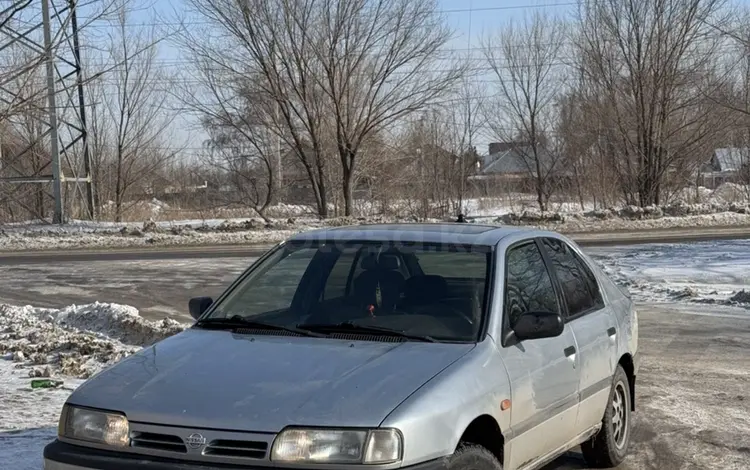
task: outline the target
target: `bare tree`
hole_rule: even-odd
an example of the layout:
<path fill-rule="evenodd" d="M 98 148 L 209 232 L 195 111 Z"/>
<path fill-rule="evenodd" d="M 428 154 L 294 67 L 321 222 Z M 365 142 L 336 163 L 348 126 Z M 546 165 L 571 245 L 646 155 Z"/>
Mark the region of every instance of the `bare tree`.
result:
<path fill-rule="evenodd" d="M 209 87 L 222 95 L 222 101 L 238 99 L 243 80 L 258 85 L 258 92 L 266 96 L 260 102 L 274 105 L 270 113 L 255 113 L 265 119 L 262 125 L 275 134 L 300 162 L 310 181 L 318 213 L 324 217 L 328 214 L 324 146 L 322 124 L 325 112 L 322 90 L 311 77 L 313 64 L 308 33 L 312 20 L 309 2 L 261 0 L 189 0 L 195 14 L 206 21 L 207 27 L 183 27 L 177 40 L 202 71 L 208 71 L 222 78 Z M 188 81 L 201 83 L 205 77 L 188 76 Z"/>
<path fill-rule="evenodd" d="M 714 70 L 720 41 L 720 34 L 712 25 L 718 21 L 724 2 L 720 0 L 584 0 L 579 7 L 580 29 L 574 42 L 578 47 L 577 58 L 586 83 L 584 99 L 591 100 L 589 122 L 596 126 L 598 135 L 607 142 L 611 163 L 618 173 L 623 197 L 627 203 L 645 206 L 662 202 L 666 183 L 670 180 L 684 180 L 700 163 L 700 156 L 706 155 L 716 131 L 721 125 L 715 118 L 715 109 L 700 91 Z"/>
<path fill-rule="evenodd" d="M 46 128 L 42 123 L 47 111 L 47 105 L 44 94 L 37 92 L 43 79 L 41 71 L 37 69 L 33 74 L 29 71 L 6 85 L 6 89 L 12 87 L 20 105 L 16 107 L 6 118 L 0 131 L 0 143 L 2 150 L 0 157 L 0 167 L 3 177 L 17 178 L 29 175 L 41 177 L 50 164 L 50 154 L 44 138 Z M 41 218 L 46 217 L 48 205 L 46 189 L 40 184 L 27 185 L 21 184 L 11 184 L 4 188 L 3 197 L 0 201 L 7 211 L 6 215 L 12 219 L 14 210 L 22 209 L 21 213 L 33 214 Z"/>
<path fill-rule="evenodd" d="M 10 47 L 5 49 L 2 58 L 2 71 L 0 71 L 0 87 L 3 87 L 0 94 L 0 123 L 8 119 L 21 110 L 25 106 L 33 105 L 37 97 L 43 96 L 44 89 L 38 82 L 32 84 L 32 80 L 40 78 L 35 72 L 43 63 L 46 57 L 42 54 L 28 54 L 29 50 L 19 53 L 18 47 Z M 14 0 L 0 4 L 0 30 L 10 29 L 24 23 L 23 13 L 31 4 L 33 0 Z M 14 87 L 25 90 L 23 97 L 17 93 L 13 96 L 8 96 L 8 90 L 12 91 Z M 15 37 L 8 33 L 5 33 L 3 39 Z"/>
<path fill-rule="evenodd" d="M 94 192 L 94 206 L 101 209 L 107 201 L 114 201 L 116 172 L 112 170 L 115 166 L 115 122 L 111 118 L 109 103 L 112 98 L 109 75 L 100 75 L 93 79 L 88 81 L 85 88 L 86 92 L 86 99 L 90 106 L 87 112 L 87 138 L 91 162 L 91 175 Z M 105 61 L 104 56 L 98 60 Z"/>
<path fill-rule="evenodd" d="M 326 173 L 328 141 L 332 143 L 339 160 L 346 215 L 352 214 L 353 186 L 361 148 L 367 137 L 390 126 L 446 94 L 462 75 L 464 70 L 438 53 L 451 37 L 451 33 L 438 13 L 435 0 L 189 0 L 195 11 L 210 22 L 216 41 L 200 39 L 201 44 L 195 45 L 199 33 L 190 30 L 184 33 L 182 43 L 202 57 L 211 58 L 216 66 L 240 75 L 258 75 L 262 91 L 274 101 L 279 117 L 268 124 L 296 154 L 309 176 L 320 215 L 327 216 Z"/>
<path fill-rule="evenodd" d="M 467 180 L 476 170 L 479 159 L 476 144 L 481 132 L 486 126 L 489 113 L 484 108 L 486 100 L 486 88 L 468 76 L 463 79 L 454 99 L 447 100 L 442 107 L 445 111 L 447 119 L 445 123 L 446 147 L 457 158 L 453 160 L 451 173 L 455 175 L 455 190 L 453 196 L 453 212 L 457 214 L 465 214 L 467 209 L 465 203 L 469 190 Z"/>
<path fill-rule="evenodd" d="M 600 128 L 592 118 L 603 114 L 601 110 L 597 109 L 598 103 L 589 97 L 583 78 L 580 73 L 571 82 L 565 93 L 559 100 L 559 118 L 556 128 L 556 140 L 560 143 L 561 155 L 561 164 L 567 170 L 572 183 L 571 188 L 577 197 L 581 210 L 585 210 L 587 201 L 593 203 L 595 209 L 612 207 L 622 199 L 619 187 L 619 178 L 610 158 L 609 148 Z"/>
<path fill-rule="evenodd" d="M 243 205 L 251 208 L 264 218 L 266 210 L 279 194 L 278 176 L 281 170 L 279 162 L 282 149 L 278 135 L 274 132 L 276 113 L 275 103 L 257 84 L 258 75 L 239 76 L 222 67 L 216 67 L 213 60 L 201 55 L 200 49 L 194 50 L 193 61 L 195 65 L 190 76 L 185 78 L 179 98 L 185 108 L 199 117 L 204 128 L 209 134 L 208 163 L 226 177 L 233 190 L 220 192 L 228 197 L 216 202 L 227 205 Z"/>
<path fill-rule="evenodd" d="M 495 135 L 506 141 L 516 141 L 515 151 L 520 155 L 528 172 L 533 178 L 539 209 L 545 211 L 553 189 L 554 174 L 559 168 L 557 164 L 560 155 L 551 148 L 551 141 L 556 119 L 556 103 L 563 89 L 564 68 L 561 64 L 561 55 L 565 41 L 565 24 L 560 20 L 537 11 L 520 24 L 512 22 L 495 36 L 485 40 L 485 55 L 496 79 L 499 96 L 497 103 L 498 110 L 490 109 L 490 126 Z"/>
<path fill-rule="evenodd" d="M 739 149 L 729 152 L 731 163 L 736 172 L 736 181 L 746 184 L 746 198 L 750 198 L 750 19 L 750 7 L 737 8 L 733 13 L 734 22 L 726 27 L 717 26 L 726 37 L 727 49 L 723 56 L 725 66 L 717 80 L 718 84 L 715 88 L 708 89 L 706 94 L 724 108 L 729 115 L 727 120 L 731 125 L 725 126 L 726 135 L 722 143 L 727 143 Z"/>
<path fill-rule="evenodd" d="M 451 32 L 437 12 L 437 3 L 433 0 L 321 0 L 320 5 L 324 19 L 322 27 L 315 32 L 315 53 L 325 72 L 325 80 L 320 84 L 333 106 L 337 146 L 343 172 L 343 189 L 346 215 L 352 214 L 352 182 L 360 148 L 368 136 L 427 106 L 436 100 L 449 94 L 465 72 L 461 66 L 443 60 L 440 51 L 451 39 Z"/>
<path fill-rule="evenodd" d="M 111 43 L 110 56 L 113 62 L 119 64 L 107 78 L 108 86 L 104 96 L 104 106 L 107 118 L 111 120 L 114 134 L 111 138 L 113 153 L 112 171 L 114 175 L 114 219 L 119 222 L 128 206 L 127 197 L 131 195 L 133 187 L 140 184 L 141 190 L 147 190 L 144 177 L 152 174 L 175 155 L 176 151 L 165 147 L 166 133 L 173 117 L 168 106 L 169 81 L 155 65 L 158 39 L 154 28 L 149 29 L 129 28 L 130 9 L 127 0 L 120 2 L 115 26 L 110 36 Z"/>
<path fill-rule="evenodd" d="M 480 129 L 481 117 L 479 110 L 482 96 L 476 87 L 467 85 L 455 97 L 421 114 L 420 118 L 406 127 L 393 144 L 396 152 L 390 157 L 394 160 L 386 163 L 379 178 L 388 182 L 384 190 L 392 199 L 398 197 L 404 200 L 406 213 L 419 219 L 453 217 L 465 211 L 465 199 L 468 192 L 467 179 L 476 167 L 478 156 L 473 145 L 473 139 Z"/>
<path fill-rule="evenodd" d="M 19 13 L 25 8 L 29 6 L 33 0 L 11 0 L 7 6 L 3 5 L 3 9 L 0 12 L 0 28 L 4 28 L 13 20 L 15 16 Z"/>

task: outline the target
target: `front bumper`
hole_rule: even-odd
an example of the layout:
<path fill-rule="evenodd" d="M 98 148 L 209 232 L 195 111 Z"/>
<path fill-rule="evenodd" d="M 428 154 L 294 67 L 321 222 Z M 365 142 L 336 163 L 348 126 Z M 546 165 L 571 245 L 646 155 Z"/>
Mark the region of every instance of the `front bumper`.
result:
<path fill-rule="evenodd" d="M 162 458 L 112 451 L 108 451 L 73 445 L 56 440 L 44 447 L 44 470 L 192 470 L 270 470 L 276 467 L 257 465 L 253 466 L 220 464 L 192 463 L 188 461 Z M 398 470 L 447 470 L 447 459 L 442 458 L 407 467 L 402 467 Z M 357 469 L 361 470 L 373 468 L 373 466 L 360 465 L 340 467 L 348 470 Z M 311 466 L 305 467 L 294 467 L 300 470 L 310 470 L 322 466 Z M 336 467 L 329 465 L 324 468 Z"/>

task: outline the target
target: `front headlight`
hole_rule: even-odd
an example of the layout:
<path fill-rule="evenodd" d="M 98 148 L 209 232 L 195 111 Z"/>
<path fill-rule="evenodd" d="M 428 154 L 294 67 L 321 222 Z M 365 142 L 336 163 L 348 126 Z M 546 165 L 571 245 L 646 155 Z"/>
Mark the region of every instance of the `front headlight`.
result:
<path fill-rule="evenodd" d="M 58 433 L 60 437 L 119 447 L 129 447 L 129 424 L 126 417 L 120 414 L 92 410 L 65 405 L 59 422 Z"/>
<path fill-rule="evenodd" d="M 274 441 L 270 460 L 280 462 L 342 463 L 386 464 L 396 462 L 401 459 L 402 440 L 399 431 L 392 429 L 356 430 L 318 429 L 300 429 L 295 428 L 282 431 Z"/>

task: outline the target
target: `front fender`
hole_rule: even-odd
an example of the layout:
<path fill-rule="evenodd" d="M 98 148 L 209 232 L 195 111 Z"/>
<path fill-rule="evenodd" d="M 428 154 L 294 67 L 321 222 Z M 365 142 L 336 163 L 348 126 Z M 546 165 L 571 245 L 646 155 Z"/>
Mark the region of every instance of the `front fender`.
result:
<path fill-rule="evenodd" d="M 500 407 L 502 401 L 511 397 L 508 373 L 493 340 L 489 335 L 469 353 L 426 383 L 391 412 L 380 425 L 400 429 L 404 437 L 403 467 L 453 454 L 463 433 L 472 421 L 481 415 L 489 415 L 496 420 L 501 430 L 508 429 L 510 422 L 510 410 L 502 411 Z"/>

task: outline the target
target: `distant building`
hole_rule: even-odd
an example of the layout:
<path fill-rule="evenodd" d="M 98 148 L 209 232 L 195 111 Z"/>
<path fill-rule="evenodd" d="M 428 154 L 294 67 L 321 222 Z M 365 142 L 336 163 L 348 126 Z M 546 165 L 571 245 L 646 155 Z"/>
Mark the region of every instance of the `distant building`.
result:
<path fill-rule="evenodd" d="M 494 183 L 501 186 L 506 190 L 522 192 L 533 192 L 537 175 L 537 163 L 531 145 L 525 142 L 496 142 L 489 144 L 488 155 L 482 157 L 481 165 L 476 175 L 471 176 L 470 179 L 476 182 Z M 572 174 L 568 166 L 564 164 L 562 157 L 544 147 L 538 147 L 538 156 L 542 176 L 556 179 L 558 184 L 563 185 Z"/>
<path fill-rule="evenodd" d="M 713 189 L 726 182 L 739 182 L 742 171 L 750 166 L 750 147 L 732 148 L 719 148 L 714 150 L 711 155 L 710 159 L 701 169 L 700 176 L 702 185 Z"/>

